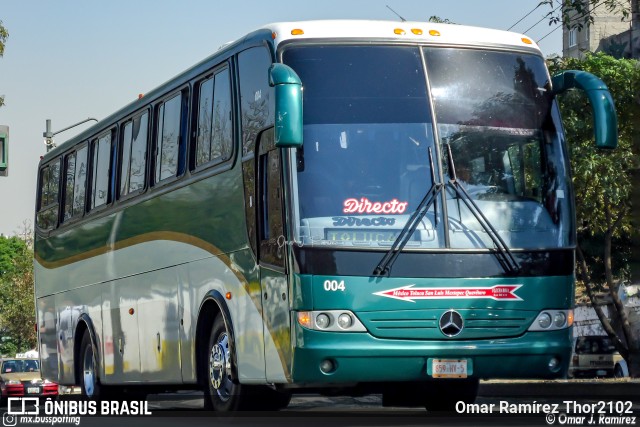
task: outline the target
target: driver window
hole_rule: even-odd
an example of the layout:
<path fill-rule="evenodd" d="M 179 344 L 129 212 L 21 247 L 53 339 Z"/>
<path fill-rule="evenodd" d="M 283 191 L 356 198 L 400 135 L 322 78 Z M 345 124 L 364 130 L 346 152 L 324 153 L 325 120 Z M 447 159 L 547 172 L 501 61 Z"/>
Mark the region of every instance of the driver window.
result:
<path fill-rule="evenodd" d="M 280 150 L 275 148 L 273 127 L 262 133 L 260 137 L 260 154 L 258 159 L 259 195 L 259 215 L 260 259 L 264 263 L 279 267 L 285 267 L 285 241 L 283 221 L 283 197 L 281 173 L 281 161 Z"/>

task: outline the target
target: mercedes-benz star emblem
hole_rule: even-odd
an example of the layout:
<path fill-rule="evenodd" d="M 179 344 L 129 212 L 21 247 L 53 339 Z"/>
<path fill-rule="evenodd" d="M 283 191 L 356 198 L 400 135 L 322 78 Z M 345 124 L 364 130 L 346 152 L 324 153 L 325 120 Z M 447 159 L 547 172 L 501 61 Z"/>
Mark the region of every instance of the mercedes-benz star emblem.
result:
<path fill-rule="evenodd" d="M 443 334 L 448 337 L 454 337 L 460 334 L 464 327 L 464 322 L 462 317 L 457 311 L 453 310 L 448 310 L 440 317 L 439 324 L 440 329 Z"/>

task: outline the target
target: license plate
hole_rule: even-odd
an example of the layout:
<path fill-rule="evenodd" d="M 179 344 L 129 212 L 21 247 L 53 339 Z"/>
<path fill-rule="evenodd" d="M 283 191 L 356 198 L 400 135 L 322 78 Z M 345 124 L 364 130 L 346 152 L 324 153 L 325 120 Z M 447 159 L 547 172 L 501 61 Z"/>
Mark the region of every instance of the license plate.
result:
<path fill-rule="evenodd" d="M 467 378 L 468 374 L 467 363 L 467 359 L 431 359 L 431 374 L 433 378 Z"/>
<path fill-rule="evenodd" d="M 40 392 L 40 388 L 38 387 L 27 387 L 27 393 L 30 394 L 39 394 Z"/>

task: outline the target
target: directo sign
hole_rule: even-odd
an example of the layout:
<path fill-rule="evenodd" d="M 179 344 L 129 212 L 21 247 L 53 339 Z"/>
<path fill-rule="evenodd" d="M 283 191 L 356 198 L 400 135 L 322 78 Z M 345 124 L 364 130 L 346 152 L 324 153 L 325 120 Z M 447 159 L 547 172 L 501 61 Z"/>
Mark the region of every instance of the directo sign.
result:
<path fill-rule="evenodd" d="M 497 285 L 490 287 L 459 287 L 435 288 L 431 287 L 427 288 L 416 288 L 414 284 L 401 287 L 373 293 L 376 295 L 405 301 L 412 302 L 416 300 L 429 299 L 487 299 L 513 301 L 522 301 L 522 299 L 514 292 L 523 286 L 519 284 L 513 285 Z"/>
<path fill-rule="evenodd" d="M 346 199 L 343 203 L 343 212 L 346 213 L 387 214 L 401 214 L 405 212 L 409 202 L 401 202 L 394 198 L 390 201 L 382 202 L 371 202 L 366 196 L 359 199 L 353 198 Z"/>

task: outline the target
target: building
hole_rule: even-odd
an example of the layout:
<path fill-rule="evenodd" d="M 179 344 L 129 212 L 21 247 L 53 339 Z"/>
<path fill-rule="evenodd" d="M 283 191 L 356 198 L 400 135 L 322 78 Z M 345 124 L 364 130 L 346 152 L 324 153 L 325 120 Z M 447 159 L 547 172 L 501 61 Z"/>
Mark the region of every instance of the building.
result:
<path fill-rule="evenodd" d="M 590 25 L 576 26 L 572 24 L 584 24 L 585 14 L 572 13 L 571 18 L 572 29 L 563 28 L 563 57 L 582 57 L 585 52 L 597 52 L 602 51 L 617 58 L 640 58 L 640 0 L 628 0 L 620 3 L 628 13 L 628 17 L 624 17 L 623 10 L 619 9 L 613 11 L 609 10 L 602 0 L 594 6 L 589 4 L 586 18 L 593 18 Z"/>

